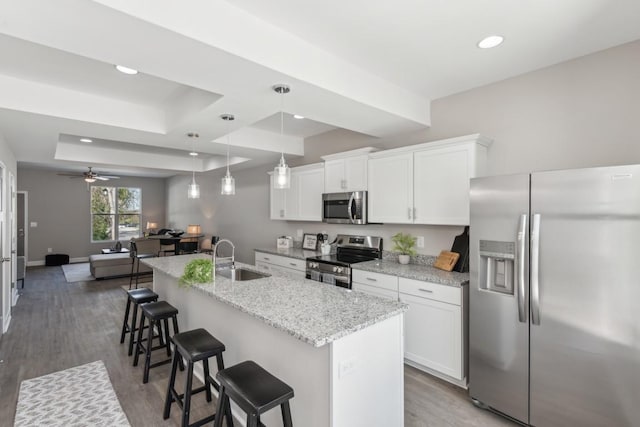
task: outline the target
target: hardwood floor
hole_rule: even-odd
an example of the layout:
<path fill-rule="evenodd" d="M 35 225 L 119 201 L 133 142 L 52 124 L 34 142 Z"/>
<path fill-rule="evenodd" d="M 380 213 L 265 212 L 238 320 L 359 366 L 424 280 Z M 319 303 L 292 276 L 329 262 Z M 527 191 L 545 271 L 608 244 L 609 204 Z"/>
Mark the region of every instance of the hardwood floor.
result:
<path fill-rule="evenodd" d="M 11 425 L 13 420 L 21 381 L 97 360 L 103 360 L 119 400 L 132 426 L 176 426 L 180 424 L 181 412 L 174 403 L 170 420 L 162 420 L 162 411 L 170 367 L 166 365 L 151 370 L 149 384 L 142 384 L 142 367 L 133 368 L 125 346 L 118 343 L 125 302 L 125 294 L 120 285 L 128 284 L 128 279 L 122 279 L 74 283 L 67 283 L 60 267 L 38 267 L 28 269 L 25 287 L 13 311 L 13 317 L 9 331 L 0 338 L 0 425 Z M 463 390 L 425 374 L 411 367 L 405 367 L 405 427 L 436 426 L 501 426 L 516 425 L 489 412 L 477 409 L 470 402 Z M 215 410 L 214 403 L 208 405 L 202 393 L 193 398 L 191 420 L 196 420 L 208 415 Z M 183 389 L 184 378 L 179 371 L 177 381 L 179 393 Z"/>

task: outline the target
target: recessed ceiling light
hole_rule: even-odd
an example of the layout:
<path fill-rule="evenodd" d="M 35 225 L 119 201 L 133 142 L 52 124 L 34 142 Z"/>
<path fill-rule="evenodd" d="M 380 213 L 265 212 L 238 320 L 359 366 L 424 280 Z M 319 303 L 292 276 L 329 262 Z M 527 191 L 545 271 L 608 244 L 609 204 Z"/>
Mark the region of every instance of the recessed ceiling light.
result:
<path fill-rule="evenodd" d="M 304 119 L 305 117 L 301 115 L 295 114 L 293 117 L 296 119 Z"/>
<path fill-rule="evenodd" d="M 198 156 L 198 153 L 196 152 L 190 152 L 189 155 L 192 156 Z"/>
<path fill-rule="evenodd" d="M 504 41 L 504 37 L 502 36 L 497 35 L 493 35 L 485 38 L 478 42 L 477 46 L 482 49 L 487 49 L 495 47 L 499 45 Z"/>
<path fill-rule="evenodd" d="M 86 138 L 81 138 L 80 141 L 86 143 L 92 143 L 93 141 L 92 139 Z"/>
<path fill-rule="evenodd" d="M 138 74 L 138 70 L 137 70 L 120 65 L 115 65 L 115 68 L 119 71 L 126 74 L 133 75 Z"/>

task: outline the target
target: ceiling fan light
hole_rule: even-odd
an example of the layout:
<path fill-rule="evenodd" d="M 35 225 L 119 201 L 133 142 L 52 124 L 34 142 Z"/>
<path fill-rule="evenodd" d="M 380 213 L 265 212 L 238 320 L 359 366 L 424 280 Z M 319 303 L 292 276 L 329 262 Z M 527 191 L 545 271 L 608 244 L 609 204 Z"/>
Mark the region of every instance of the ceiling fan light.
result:
<path fill-rule="evenodd" d="M 227 172 L 226 176 L 223 177 L 221 181 L 221 194 L 224 195 L 235 195 L 235 179 L 231 176 L 229 172 Z"/>
<path fill-rule="evenodd" d="M 91 176 L 88 176 L 83 179 L 88 183 L 92 183 L 96 181 L 96 178 Z"/>

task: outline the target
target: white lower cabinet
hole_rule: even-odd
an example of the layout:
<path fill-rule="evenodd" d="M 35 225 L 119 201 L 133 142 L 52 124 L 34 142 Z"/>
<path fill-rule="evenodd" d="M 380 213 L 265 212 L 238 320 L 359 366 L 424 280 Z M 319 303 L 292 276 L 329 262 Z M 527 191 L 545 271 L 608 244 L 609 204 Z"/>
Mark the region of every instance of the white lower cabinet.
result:
<path fill-rule="evenodd" d="M 464 327 L 465 319 L 463 307 L 463 288 L 459 288 L 418 281 L 410 279 L 399 278 L 399 296 L 401 301 L 409 304 L 409 309 L 405 314 L 405 359 L 426 368 L 434 373 L 441 373 L 455 380 L 458 384 L 463 385 L 466 375 L 465 345 L 464 341 L 465 333 Z"/>
<path fill-rule="evenodd" d="M 255 254 L 255 265 L 261 270 L 268 272 L 280 272 L 287 273 L 296 277 L 304 279 L 306 274 L 306 265 L 304 260 L 277 255 L 274 255 L 256 251 Z"/>

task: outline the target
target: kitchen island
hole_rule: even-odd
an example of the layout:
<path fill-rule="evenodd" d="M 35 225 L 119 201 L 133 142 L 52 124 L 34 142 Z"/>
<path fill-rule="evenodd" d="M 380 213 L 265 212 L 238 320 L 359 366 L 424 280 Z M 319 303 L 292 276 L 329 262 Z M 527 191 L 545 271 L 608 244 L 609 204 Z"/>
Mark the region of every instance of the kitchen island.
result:
<path fill-rule="evenodd" d="M 401 302 L 387 300 L 313 281 L 301 279 L 282 273 L 275 273 L 269 277 L 247 281 L 232 281 L 218 274 L 214 283 L 193 285 L 190 289 L 178 287 L 178 281 L 186 264 L 193 259 L 210 257 L 200 254 L 147 259 L 142 261 L 154 269 L 153 290 L 179 310 L 178 320 L 182 331 L 203 327 L 225 344 L 224 360 L 227 367 L 245 360 L 253 360 L 290 385 L 296 391 L 291 406 L 294 425 L 348 427 L 378 425 L 402 427 L 404 418 L 403 371 L 403 314 L 407 306 Z M 279 410 L 272 410 L 261 419 L 268 426 L 282 425 Z M 245 414 L 236 407 L 231 407 L 237 417 L 244 419 Z M 259 271 L 253 266 L 236 263 L 236 267 Z M 196 374 L 202 378 L 202 370 L 199 366 Z"/>

